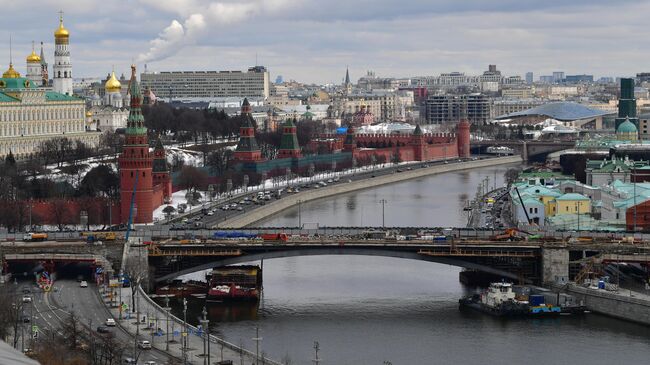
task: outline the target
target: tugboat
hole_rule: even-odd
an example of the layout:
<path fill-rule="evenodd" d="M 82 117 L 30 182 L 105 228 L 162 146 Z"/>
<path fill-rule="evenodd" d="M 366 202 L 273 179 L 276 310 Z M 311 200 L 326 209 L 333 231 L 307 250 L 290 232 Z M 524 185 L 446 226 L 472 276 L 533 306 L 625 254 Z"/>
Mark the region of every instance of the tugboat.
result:
<path fill-rule="evenodd" d="M 476 294 L 459 300 L 459 304 L 461 308 L 469 308 L 493 315 L 498 316 L 523 316 L 528 315 L 529 311 L 528 303 L 517 301 L 511 283 L 499 282 L 501 283 L 491 283 L 487 291 L 481 294 Z"/>
<path fill-rule="evenodd" d="M 256 301 L 259 299 L 262 285 L 262 271 L 260 267 L 255 265 L 251 265 L 243 266 L 228 266 L 214 269 L 208 277 L 208 300 L 215 301 Z"/>

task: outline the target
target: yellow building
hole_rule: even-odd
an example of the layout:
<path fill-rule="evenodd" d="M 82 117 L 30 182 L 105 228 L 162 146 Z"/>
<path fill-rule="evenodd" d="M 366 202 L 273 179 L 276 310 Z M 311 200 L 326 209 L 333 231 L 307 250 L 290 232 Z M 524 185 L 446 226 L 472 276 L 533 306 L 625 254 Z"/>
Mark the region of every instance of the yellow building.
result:
<path fill-rule="evenodd" d="M 568 193 L 558 197 L 553 201 L 555 202 L 550 204 L 552 211 L 554 208 L 554 215 L 577 214 L 591 214 L 591 200 L 587 197 L 581 194 L 575 193 Z"/>

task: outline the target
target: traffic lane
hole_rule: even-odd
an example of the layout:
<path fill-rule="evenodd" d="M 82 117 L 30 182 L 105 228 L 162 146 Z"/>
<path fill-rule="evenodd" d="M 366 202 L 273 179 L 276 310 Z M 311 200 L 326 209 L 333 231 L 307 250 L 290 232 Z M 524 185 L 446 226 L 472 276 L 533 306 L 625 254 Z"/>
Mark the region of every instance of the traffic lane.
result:
<path fill-rule="evenodd" d="M 77 282 L 70 280 L 66 280 L 59 284 L 59 290 L 60 296 L 57 296 L 57 300 L 62 300 L 61 304 L 66 303 L 65 306 L 70 308 L 74 304 L 75 311 L 80 318 L 80 321 L 87 325 L 91 325 L 91 330 L 96 331 L 97 326 L 104 325 L 106 320 L 113 317 L 100 298 L 95 285 L 90 283 L 87 288 L 81 288 Z M 109 330 L 122 342 L 126 345 L 126 356 L 132 356 L 132 352 L 134 341 L 134 337 L 117 325 Z M 146 361 L 166 362 L 169 358 L 165 353 L 157 350 L 147 350 L 141 352 L 139 360 Z M 145 335 L 141 339 L 147 339 Z"/>
<path fill-rule="evenodd" d="M 205 217 L 199 222 L 204 222 L 206 226 L 212 225 L 237 216 L 251 211 L 257 207 L 254 205 L 243 205 L 244 211 L 222 210 L 221 207 L 228 204 L 237 203 L 247 197 L 252 197 L 257 195 L 257 191 L 248 194 L 226 199 L 220 202 L 214 202 L 207 205 L 216 210 L 214 216 L 209 216 L 205 215 L 200 211 L 189 215 L 185 218 L 192 219 L 198 216 Z M 470 160 L 466 159 L 452 159 L 454 160 L 440 161 L 431 161 L 403 166 L 394 166 L 382 169 L 372 170 L 356 173 L 352 175 L 339 176 L 340 182 L 333 182 L 327 184 L 337 184 L 360 180 L 397 173 L 400 173 L 396 170 L 406 170 L 448 164 L 461 163 Z M 326 176 L 315 179 L 308 183 L 302 183 L 292 184 L 292 186 L 298 186 L 302 187 L 309 184 L 309 187 L 304 189 L 314 189 L 313 185 L 323 181 L 327 181 L 335 178 L 332 176 Z M 273 188 L 268 190 L 269 194 L 283 188 L 286 192 L 286 186 Z"/>

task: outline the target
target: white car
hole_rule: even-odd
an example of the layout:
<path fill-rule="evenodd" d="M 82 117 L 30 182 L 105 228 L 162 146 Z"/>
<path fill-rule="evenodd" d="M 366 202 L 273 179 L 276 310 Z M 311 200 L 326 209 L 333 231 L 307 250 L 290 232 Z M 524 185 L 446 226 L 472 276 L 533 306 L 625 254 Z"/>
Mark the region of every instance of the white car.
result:
<path fill-rule="evenodd" d="M 138 342 L 138 347 L 142 349 L 150 349 L 152 348 L 151 343 L 147 340 L 142 340 Z"/>
<path fill-rule="evenodd" d="M 106 326 L 112 327 L 116 326 L 116 323 L 114 319 L 112 318 L 110 318 L 106 320 L 105 323 Z"/>
<path fill-rule="evenodd" d="M 214 214 L 214 212 L 212 211 L 210 211 L 206 214 L 209 216 L 213 216 Z"/>
<path fill-rule="evenodd" d="M 32 301 L 32 297 L 30 296 L 23 296 L 22 301 L 24 303 L 31 303 Z"/>
<path fill-rule="evenodd" d="M 80 286 L 81 288 L 85 288 L 89 286 L 88 285 L 87 281 L 84 280 L 80 282 Z"/>

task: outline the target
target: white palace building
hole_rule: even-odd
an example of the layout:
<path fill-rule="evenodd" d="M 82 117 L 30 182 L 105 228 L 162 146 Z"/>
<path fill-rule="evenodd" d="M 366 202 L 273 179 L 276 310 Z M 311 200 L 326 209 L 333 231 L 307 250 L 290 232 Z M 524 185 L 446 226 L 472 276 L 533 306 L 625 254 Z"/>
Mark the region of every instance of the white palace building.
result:
<path fill-rule="evenodd" d="M 62 17 L 59 26 L 55 31 L 55 56 L 53 70 L 53 90 L 47 87 L 48 72 L 42 51 L 40 57 L 33 51 L 27 58 L 27 75 L 23 77 L 16 71 L 11 63 L 0 79 L 0 157 L 4 158 L 11 151 L 16 158 L 25 158 L 34 153 L 42 142 L 57 137 L 65 137 L 72 140 L 80 140 L 92 147 L 97 145 L 100 133 L 88 129 L 85 101 L 72 95 L 72 69 L 69 50 L 69 31 L 64 27 Z"/>

